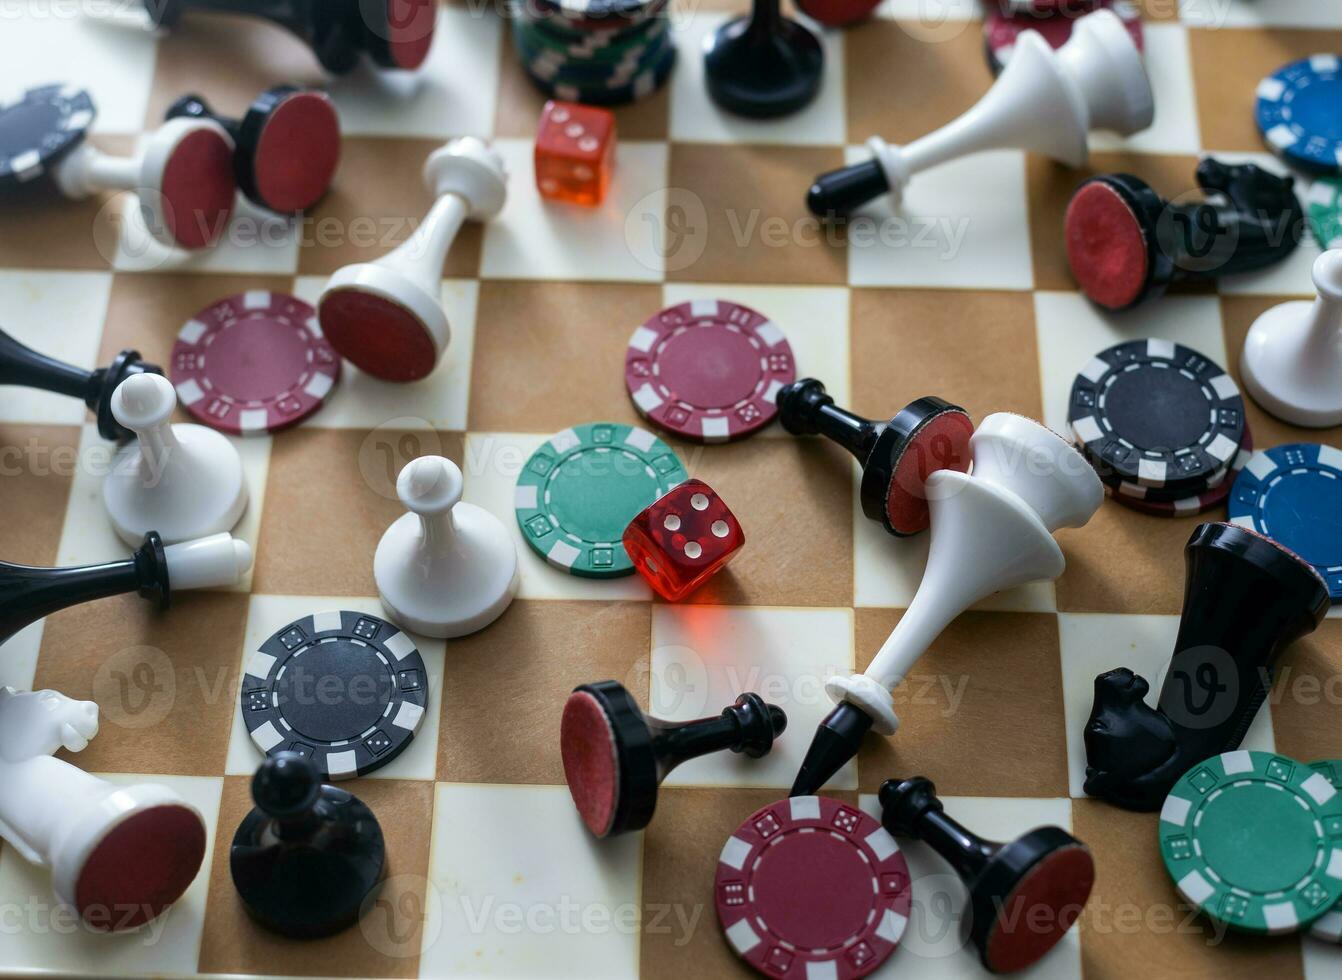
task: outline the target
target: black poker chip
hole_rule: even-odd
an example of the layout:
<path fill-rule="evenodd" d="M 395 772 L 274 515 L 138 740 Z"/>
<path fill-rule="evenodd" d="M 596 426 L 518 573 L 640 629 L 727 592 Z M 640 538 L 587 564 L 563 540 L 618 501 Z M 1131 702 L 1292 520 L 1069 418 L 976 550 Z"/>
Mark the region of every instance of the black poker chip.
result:
<path fill-rule="evenodd" d="M 1092 466 L 1109 482 L 1122 481 L 1175 494 L 1185 491 L 1198 492 L 1232 463 L 1244 438 L 1245 420 L 1243 400 L 1235 382 L 1220 366 L 1195 350 L 1168 340 L 1154 338 L 1125 342 L 1106 349 L 1090 360 L 1076 377 L 1070 395 L 1069 420 L 1073 434 Z"/>
<path fill-rule="evenodd" d="M 424 662 L 412 639 L 393 624 L 372 615 L 349 611 L 328 611 L 310 615 L 281 627 L 252 654 L 245 668 L 241 690 L 241 715 L 254 743 L 269 756 L 287 750 L 312 758 L 325 781 L 365 776 L 394 760 L 410 743 L 424 716 L 428 695 L 428 680 Z"/>
<path fill-rule="evenodd" d="M 52 84 L 27 90 L 16 102 L 0 102 L 0 190 L 29 183 L 43 175 L 50 166 L 66 154 L 82 140 L 96 115 L 96 108 L 88 92 L 70 85 Z"/>

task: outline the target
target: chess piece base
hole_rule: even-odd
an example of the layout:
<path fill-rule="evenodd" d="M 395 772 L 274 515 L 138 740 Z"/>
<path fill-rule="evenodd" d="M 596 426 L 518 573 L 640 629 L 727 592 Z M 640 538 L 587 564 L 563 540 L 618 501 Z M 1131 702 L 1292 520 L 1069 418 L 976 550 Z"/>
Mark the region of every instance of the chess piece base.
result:
<path fill-rule="evenodd" d="M 752 118 L 772 118 L 796 112 L 812 101 L 818 93 L 822 78 L 823 50 L 814 34 L 795 21 L 781 19 L 774 34 L 752 29 L 752 17 L 744 17 L 728 23 L 706 39 L 704 53 L 705 76 L 709 94 L 717 104 L 734 113 Z"/>

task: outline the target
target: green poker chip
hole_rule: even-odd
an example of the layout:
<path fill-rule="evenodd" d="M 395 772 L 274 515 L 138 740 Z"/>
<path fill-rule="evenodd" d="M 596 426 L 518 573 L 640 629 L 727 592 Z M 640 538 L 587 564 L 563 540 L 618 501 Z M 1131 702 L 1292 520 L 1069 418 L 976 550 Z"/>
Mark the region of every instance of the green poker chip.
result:
<path fill-rule="evenodd" d="M 1280 934 L 1298 931 L 1324 917 L 1342 897 L 1342 795 L 1327 775 L 1303 763 L 1274 753 L 1240 750 L 1221 754 L 1191 768 L 1173 787 L 1162 807 L 1158 829 L 1163 860 L 1181 896 L 1212 918 L 1238 930 L 1258 934 Z"/>
<path fill-rule="evenodd" d="M 594 422 L 566 429 L 549 438 L 526 462 L 515 488 L 516 517 L 529 546 L 550 564 L 573 575 L 597 578 L 617 577 L 631 573 L 634 567 L 622 543 L 623 533 L 633 517 L 688 477 L 685 469 L 670 447 L 651 433 L 638 427 L 608 422 Z"/>
<path fill-rule="evenodd" d="M 1307 204 L 1310 222 L 1314 235 L 1322 248 L 1327 249 L 1342 247 L 1342 178 L 1319 178 L 1312 184 L 1307 196 Z"/>
<path fill-rule="evenodd" d="M 1326 913 L 1312 924 L 1309 933 L 1311 937 L 1334 944 L 1342 944 L 1342 899 Z M 1323 760 L 1310 763 L 1310 768 L 1326 777 L 1335 788 L 1342 790 L 1342 760 Z"/>

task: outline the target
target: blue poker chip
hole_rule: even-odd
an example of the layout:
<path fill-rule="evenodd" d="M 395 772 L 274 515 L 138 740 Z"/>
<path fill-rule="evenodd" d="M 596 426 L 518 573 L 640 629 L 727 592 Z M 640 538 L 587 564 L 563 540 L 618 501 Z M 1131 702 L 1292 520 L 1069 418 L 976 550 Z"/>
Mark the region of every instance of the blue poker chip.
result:
<path fill-rule="evenodd" d="M 1266 143 L 1286 161 L 1312 173 L 1326 175 L 1342 172 L 1342 54 L 1317 54 L 1288 65 L 1263 80 L 1257 88 L 1256 123 Z"/>
<path fill-rule="evenodd" d="M 1318 444 L 1300 443 L 1283 445 L 1255 453 L 1236 480 L 1229 503 L 1229 519 L 1233 522 L 1274 540 L 1309 563 L 1323 576 L 1333 601 L 1342 599 L 1342 449 Z"/>

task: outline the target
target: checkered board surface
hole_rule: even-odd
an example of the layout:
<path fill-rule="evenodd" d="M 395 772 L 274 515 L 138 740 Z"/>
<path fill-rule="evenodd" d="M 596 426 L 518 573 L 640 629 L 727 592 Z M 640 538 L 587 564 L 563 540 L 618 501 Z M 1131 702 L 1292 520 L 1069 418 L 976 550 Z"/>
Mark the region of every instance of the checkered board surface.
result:
<path fill-rule="evenodd" d="M 801 199 L 811 177 L 856 156 L 870 133 L 904 142 L 950 119 L 989 88 L 974 0 L 889 0 L 870 23 L 825 35 L 828 74 L 816 104 L 784 121 L 750 124 L 716 112 L 702 91 L 699 39 L 744 4 L 707 0 L 678 12 L 674 34 L 683 56 L 669 86 L 619 115 L 618 170 L 608 202 L 596 211 L 542 204 L 533 186 L 530 142 L 540 108 L 495 13 L 446 5 L 430 62 L 419 76 L 323 79 L 307 49 L 269 24 L 199 16 L 163 39 L 77 20 L 73 7 L 35 2 L 4 11 L 0 67 L 9 88 L 62 80 L 90 87 L 100 108 L 95 143 L 128 152 L 178 94 L 194 90 L 233 112 L 271 83 L 330 84 L 347 135 L 334 191 L 306 222 L 290 227 L 243 208 L 224 247 L 187 263 L 145 246 L 124 199 L 23 204 L 0 211 L 0 324 L 37 349 L 91 368 L 128 346 L 165 365 L 178 327 L 207 303 L 246 289 L 292 291 L 311 300 L 336 267 L 378 255 L 405 237 L 430 203 L 417 175 L 425 155 L 450 135 L 492 136 L 512 172 L 510 200 L 496 224 L 466 229 L 448 259 L 442 291 L 454 335 L 440 368 L 424 383 L 395 387 L 346 369 L 331 403 L 298 430 L 240 441 L 252 499 L 238 532 L 255 546 L 255 569 L 236 591 L 181 594 L 166 615 L 131 596 L 74 607 L 26 630 L 0 650 L 0 682 L 98 701 L 103 731 L 73 762 L 114 779 L 167 782 L 208 815 L 212 852 L 186 898 L 148 933 L 92 936 L 52 906 L 49 877 L 0 846 L 0 971 L 95 975 L 204 974 L 567 978 L 745 976 L 718 931 L 710 887 L 721 842 L 752 809 L 784 795 L 827 701 L 820 687 L 829 673 L 863 668 L 916 590 L 928 538 L 895 542 L 859 514 L 853 464 L 837 447 L 771 430 L 737 445 L 676 445 L 690 473 L 717 488 L 744 524 L 748 543 L 732 567 L 682 605 L 654 601 L 641 580 L 583 581 L 546 566 L 519 540 L 521 595 L 499 622 L 467 640 L 419 642 L 433 682 L 427 721 L 407 753 L 375 775 L 347 785 L 378 813 L 391 853 L 388 887 L 360 926 L 325 942 L 298 944 L 262 932 L 242 913 L 226 862 L 258 756 L 240 720 L 236 690 L 243 661 L 277 626 L 324 608 L 378 611 L 371 560 L 379 535 L 400 512 L 392 479 L 409 458 L 438 452 L 462 463 L 466 496 L 515 528 L 512 487 L 522 462 L 547 435 L 578 422 L 639 422 L 624 389 L 622 357 L 631 329 L 665 304 L 721 296 L 761 309 L 788 333 L 802 373 L 823 378 L 838 401 L 877 418 L 928 392 L 963 403 L 976 418 L 1005 409 L 1065 428 L 1066 396 L 1076 367 L 1112 342 L 1151 335 L 1188 343 L 1233 371 L 1254 316 L 1281 300 L 1311 296 L 1312 243 L 1273 270 L 1174 295 L 1121 318 L 1101 316 L 1074 290 L 1063 259 L 1059 222 L 1080 174 L 1018 152 L 992 152 L 918 176 L 897 221 L 831 241 L 808 223 Z M 1060 534 L 1068 565 L 1061 579 L 998 596 L 954 622 L 895 695 L 905 726 L 893 741 L 871 738 L 829 791 L 870 808 L 885 777 L 928 774 L 958 818 L 985 836 L 1007 838 L 1042 822 L 1067 826 L 1094 849 L 1100 878 L 1081 924 L 1033 973 L 1041 977 L 1338 977 L 1342 952 L 1309 940 L 1224 937 L 1181 904 L 1158 859 L 1155 814 L 1133 815 L 1083 797 L 1082 733 L 1096 673 L 1127 664 L 1158 684 L 1176 632 L 1183 579 L 1182 547 L 1197 521 L 1154 519 L 1107 502 L 1086 528 Z M 1342 6 L 1315 0 L 1148 0 L 1147 51 L 1159 103 L 1154 127 L 1124 143 L 1096 137 L 1092 170 L 1139 173 L 1168 195 L 1188 192 L 1200 153 L 1280 166 L 1263 152 L 1251 118 L 1258 79 L 1296 57 L 1342 49 Z M 710 756 L 671 774 L 647 832 L 601 843 L 588 837 L 567 798 L 557 743 L 561 703 L 577 682 L 620 678 L 650 710 L 680 720 L 715 713 L 746 688 L 786 707 L 791 727 L 768 759 Z M 12 387 L 0 392 L 4 558 L 49 566 L 123 557 L 98 499 L 108 449 L 76 402 Z M 1245 745 L 1308 760 L 1342 756 L 1342 623 L 1335 619 L 1290 650 Z M 943 861 L 911 843 L 916 908 L 903 945 L 878 976 L 971 977 L 980 968 L 958 939 L 964 892 Z M 1342 440 L 1342 431 L 1294 431 L 1248 406 L 1257 444 Z"/>

